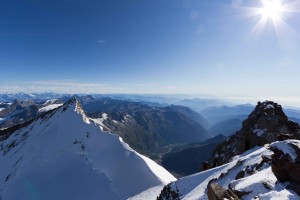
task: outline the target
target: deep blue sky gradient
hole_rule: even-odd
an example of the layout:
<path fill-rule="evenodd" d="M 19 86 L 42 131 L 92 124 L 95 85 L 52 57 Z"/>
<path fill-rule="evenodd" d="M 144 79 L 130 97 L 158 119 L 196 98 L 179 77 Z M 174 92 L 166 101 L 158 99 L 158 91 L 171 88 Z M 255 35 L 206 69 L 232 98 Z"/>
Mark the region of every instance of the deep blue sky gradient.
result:
<path fill-rule="evenodd" d="M 275 96 L 294 97 L 299 84 L 300 42 L 299 35 L 300 29 L 299 12 L 284 15 L 284 20 L 289 28 L 281 27 L 281 33 L 276 32 L 271 22 L 255 34 L 251 33 L 251 29 L 259 22 L 260 16 L 247 17 L 246 6 L 261 7 L 260 0 L 249 1 L 225 0 L 210 1 L 194 0 L 90 0 L 0 0 L 0 47 L 1 91 L 64 91 L 71 90 L 70 84 L 74 83 L 79 91 L 115 93 L 207 93 L 226 96 Z M 293 5 L 294 11 L 299 11 L 299 3 Z M 239 6 L 233 6 L 233 2 L 240 2 Z M 294 1 L 283 1 L 288 4 Z"/>

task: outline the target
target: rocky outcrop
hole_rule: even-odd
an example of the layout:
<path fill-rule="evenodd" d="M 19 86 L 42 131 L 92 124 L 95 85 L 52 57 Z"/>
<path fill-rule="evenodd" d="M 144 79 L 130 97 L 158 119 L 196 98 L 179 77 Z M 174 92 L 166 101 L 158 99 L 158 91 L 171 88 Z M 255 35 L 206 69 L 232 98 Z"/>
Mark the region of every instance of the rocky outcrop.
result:
<path fill-rule="evenodd" d="M 157 198 L 155 199 L 160 200 L 180 200 L 178 190 L 176 190 L 176 191 L 171 188 L 170 184 L 169 184 L 165 186 L 164 187 L 163 189 Z"/>
<path fill-rule="evenodd" d="M 255 109 L 243 123 L 241 130 L 239 131 L 221 144 L 217 145 L 216 149 L 214 150 L 213 155 L 214 155 L 209 162 L 209 166 L 213 167 L 221 165 L 230 161 L 233 156 L 239 155 L 248 150 L 256 146 L 262 146 L 265 144 L 271 143 L 278 140 L 291 139 L 300 139 L 300 128 L 298 124 L 292 121 L 289 121 L 283 110 L 281 106 L 271 101 L 267 101 L 262 103 L 259 101 Z"/>
<path fill-rule="evenodd" d="M 227 190 L 223 188 L 223 187 L 216 183 L 213 183 L 208 186 L 207 197 L 208 195 L 208 200 L 222 200 L 226 199 L 235 200 L 239 200 L 239 197 L 232 192 L 231 190 L 227 189 Z"/>
<path fill-rule="evenodd" d="M 287 187 L 287 189 L 291 189 L 295 191 L 299 196 L 300 194 L 300 141 L 298 140 L 288 140 L 284 141 L 276 142 L 270 145 L 270 151 L 271 149 L 274 153 L 272 156 L 272 170 L 275 176 L 277 177 L 278 181 L 282 182 L 289 181 L 290 183 Z"/>

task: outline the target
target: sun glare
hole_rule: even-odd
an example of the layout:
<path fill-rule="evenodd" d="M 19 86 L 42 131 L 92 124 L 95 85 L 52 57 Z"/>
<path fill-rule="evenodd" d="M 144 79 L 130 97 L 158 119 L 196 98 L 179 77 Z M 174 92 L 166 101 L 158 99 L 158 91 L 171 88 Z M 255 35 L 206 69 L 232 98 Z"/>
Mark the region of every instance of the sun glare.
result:
<path fill-rule="evenodd" d="M 279 0 L 266 0 L 262 1 L 263 6 L 264 7 L 260 8 L 260 13 L 263 19 L 267 19 L 276 20 L 280 19 L 281 15 L 283 10 L 281 1 Z"/>
<path fill-rule="evenodd" d="M 284 40 L 284 37 L 295 38 L 299 35 L 289 26 L 287 22 L 288 18 L 290 18 L 292 14 L 300 12 L 299 6 L 300 6 L 299 0 L 256 0 L 257 4 L 251 4 L 257 6 L 249 7 L 242 7 L 246 13 L 245 16 L 253 19 L 258 20 L 249 33 L 249 37 L 254 37 L 258 36 L 268 27 L 273 26 L 275 32 L 278 39 Z"/>

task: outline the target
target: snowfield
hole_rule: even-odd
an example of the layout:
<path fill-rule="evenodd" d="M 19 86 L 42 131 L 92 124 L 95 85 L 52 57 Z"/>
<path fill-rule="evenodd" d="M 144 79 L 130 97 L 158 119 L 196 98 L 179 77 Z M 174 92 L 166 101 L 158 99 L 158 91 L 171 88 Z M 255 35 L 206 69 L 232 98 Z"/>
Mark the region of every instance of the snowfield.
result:
<path fill-rule="evenodd" d="M 39 109 L 39 112 L 46 112 L 57 108 L 63 105 L 64 104 L 53 104 L 46 106 Z"/>
<path fill-rule="evenodd" d="M 170 173 L 150 159 L 139 154 L 133 150 L 116 135 L 102 132 L 99 126 L 87 118 L 76 101 L 72 101 L 53 111 L 41 118 L 39 118 L 32 123 L 10 135 L 6 140 L 0 141 L 0 200 L 23 199 L 41 199 L 45 200 L 62 199 L 87 199 L 116 200 L 127 199 L 137 195 L 157 195 L 158 189 L 172 181 L 176 180 Z M 156 188 L 155 192 L 149 193 L 150 188 Z"/>

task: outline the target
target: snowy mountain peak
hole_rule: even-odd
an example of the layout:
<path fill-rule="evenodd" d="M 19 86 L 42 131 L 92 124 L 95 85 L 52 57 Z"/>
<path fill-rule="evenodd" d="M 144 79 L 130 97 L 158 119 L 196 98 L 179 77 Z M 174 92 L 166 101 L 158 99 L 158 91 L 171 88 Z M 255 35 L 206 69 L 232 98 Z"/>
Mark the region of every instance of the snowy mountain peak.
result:
<path fill-rule="evenodd" d="M 109 199 L 113 200 L 126 199 L 142 192 L 148 189 L 166 184 L 176 179 L 163 168 L 150 159 L 139 154 L 133 150 L 116 135 L 108 133 L 103 133 L 98 125 L 89 122 L 79 103 L 76 99 L 71 99 L 62 106 L 52 111 L 47 112 L 38 118 L 21 126 L 11 128 L 5 132 L 0 131 L 0 135 L 7 134 L 0 141 L 0 161 L 1 165 L 0 176 L 0 199 L 4 200 L 9 199 L 103 199 Z"/>
<path fill-rule="evenodd" d="M 258 102 L 257 106 L 256 107 L 251 115 L 258 114 L 271 115 L 278 115 L 287 118 L 281 106 L 281 105 L 278 104 L 272 101 L 266 101 L 264 102 Z"/>
<path fill-rule="evenodd" d="M 89 119 L 86 115 L 79 101 L 74 97 L 68 101 L 63 105 L 61 109 L 64 111 L 68 110 L 77 112 L 78 114 L 82 115 L 83 121 L 88 124 L 90 124 L 90 120 Z"/>

